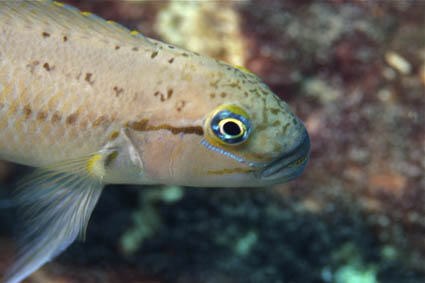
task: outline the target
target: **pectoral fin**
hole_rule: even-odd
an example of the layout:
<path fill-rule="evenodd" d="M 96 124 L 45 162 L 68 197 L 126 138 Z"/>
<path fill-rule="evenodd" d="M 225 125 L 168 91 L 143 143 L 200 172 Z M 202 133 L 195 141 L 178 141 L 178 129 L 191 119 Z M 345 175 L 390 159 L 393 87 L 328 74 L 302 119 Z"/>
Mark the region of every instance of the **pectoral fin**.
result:
<path fill-rule="evenodd" d="M 29 178 L 22 182 L 18 188 L 16 202 L 18 203 L 23 220 L 23 229 L 20 239 L 20 248 L 17 256 L 17 260 L 9 271 L 4 281 L 8 283 L 20 282 L 47 262 L 52 259 L 69 246 L 78 236 L 83 239 L 90 216 L 100 196 L 104 186 L 103 182 L 104 162 L 110 152 L 104 152 L 55 165 L 37 171 Z"/>

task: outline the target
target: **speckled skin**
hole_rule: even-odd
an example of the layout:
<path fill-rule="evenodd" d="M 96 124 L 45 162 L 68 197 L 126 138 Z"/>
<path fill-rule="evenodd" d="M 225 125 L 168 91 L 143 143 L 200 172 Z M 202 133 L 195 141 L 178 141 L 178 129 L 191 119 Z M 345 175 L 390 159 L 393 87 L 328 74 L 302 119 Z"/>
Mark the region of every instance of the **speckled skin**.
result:
<path fill-rule="evenodd" d="M 237 105 L 247 112 L 252 124 L 252 133 L 247 142 L 238 146 L 215 145 L 244 159 L 256 168 L 261 168 L 279 156 L 293 149 L 305 133 L 304 126 L 290 111 L 287 105 L 254 75 L 248 71 L 142 36 L 89 14 L 47 1 L 33 2 L 7 2 L 0 3 L 0 159 L 38 167 L 95 153 L 118 137 L 124 128 L 143 160 L 143 177 L 125 181 L 117 177 L 105 178 L 109 182 L 146 183 L 170 183 L 183 185 L 220 186 L 261 185 L 252 172 L 243 172 L 248 166 L 201 145 L 202 140 L 212 140 L 207 131 L 209 115 L 218 107 L 226 104 Z M 284 181 L 275 180 L 271 183 Z"/>

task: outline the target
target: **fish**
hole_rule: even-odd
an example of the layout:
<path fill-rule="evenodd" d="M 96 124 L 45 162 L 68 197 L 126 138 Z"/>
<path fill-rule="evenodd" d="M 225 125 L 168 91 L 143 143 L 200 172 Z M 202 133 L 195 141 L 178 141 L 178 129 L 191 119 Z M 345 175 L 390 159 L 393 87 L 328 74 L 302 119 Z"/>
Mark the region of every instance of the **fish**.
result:
<path fill-rule="evenodd" d="M 4 282 L 13 283 L 21 281 L 53 259 L 77 239 L 84 239 L 90 216 L 105 186 L 109 184 L 168 185 L 199 187 L 263 187 L 288 182 L 300 176 L 309 161 L 310 139 L 304 124 L 276 94 L 255 74 L 242 66 L 236 66 L 147 37 L 136 31 L 131 31 L 119 24 L 57 1 L 40 0 L 36 1 L 0 1 L 0 159 L 36 168 L 34 172 L 20 181 L 16 189 L 15 203 L 20 207 L 23 228 L 16 259 L 4 278 Z"/>

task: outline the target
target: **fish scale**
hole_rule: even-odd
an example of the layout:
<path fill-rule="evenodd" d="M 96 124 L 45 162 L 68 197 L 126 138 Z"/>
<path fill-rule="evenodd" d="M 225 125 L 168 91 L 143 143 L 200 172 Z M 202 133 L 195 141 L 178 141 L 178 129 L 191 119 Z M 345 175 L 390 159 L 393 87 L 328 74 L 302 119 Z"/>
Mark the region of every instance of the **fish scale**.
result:
<path fill-rule="evenodd" d="M 82 12 L 68 5 L 54 1 L 41 0 L 37 1 L 0 1 L 0 159 L 38 168 L 33 174 L 18 183 L 15 203 L 22 207 L 24 232 L 20 237 L 22 245 L 18 250 L 16 260 L 4 278 L 7 283 L 20 282 L 64 250 L 78 237 L 83 238 L 88 221 L 105 185 L 114 183 L 147 185 L 158 184 L 203 187 L 261 187 L 287 182 L 300 176 L 308 161 L 310 142 L 308 134 L 301 120 L 255 74 L 243 67 L 235 66 L 149 38 L 113 22 L 104 20 L 88 12 Z"/>
<path fill-rule="evenodd" d="M 6 21 L 8 30 L 12 30 L 0 39 L 1 54 L 9 54 L 2 57 L 0 70 L 1 85 L 3 89 L 12 89 L 1 93 L 3 106 L 0 115 L 1 119 L 7 121 L 7 128 L 2 121 L 2 136 L 0 150 L 9 152 L 17 149 L 23 154 L 10 161 L 37 166 L 96 151 L 107 139 L 114 127 L 111 122 L 106 125 L 105 121 L 113 117 L 117 120 L 115 124 L 122 124 L 126 120 L 131 120 L 131 113 L 127 112 L 125 117 L 118 117 L 123 110 L 119 108 L 127 104 L 121 100 L 114 101 L 112 89 L 106 89 L 102 86 L 103 82 L 113 80 L 103 69 L 95 66 L 99 61 L 93 60 L 97 51 L 93 51 L 91 44 L 99 44 L 101 49 L 102 42 L 91 42 L 88 38 L 84 41 L 78 38 L 73 31 L 59 30 L 60 26 L 55 26 L 56 22 L 48 23 L 54 19 L 41 19 L 35 18 L 30 25 L 15 21 Z M 37 28 L 40 19 L 49 31 L 49 36 L 45 36 L 43 29 Z M 46 151 L 58 153 L 43 161 Z M 11 137 L 18 148 L 11 148 L 7 145 Z M 84 56 L 77 60 L 72 59 L 77 52 L 82 52 Z M 29 44 L 41 46 L 27 52 Z M 52 119 L 55 112 L 60 117 L 56 123 Z M 110 62 L 112 55 L 99 57 Z M 38 140 L 39 146 L 35 147 L 30 143 L 34 140 Z M 68 38 L 65 43 L 61 38 L 65 32 Z M 93 145 L 80 148 L 75 146 L 76 144 Z M 104 123 L 94 123 L 104 116 Z M 120 51 L 119 58 L 123 58 L 125 51 Z M 26 128 L 37 129 L 28 132 Z M 89 47 L 89 52 L 84 52 L 85 48 Z M 19 127 L 23 122 L 27 126 Z M 25 112 L 25 107 L 32 113 Z M 23 78 L 16 82 L 17 77 Z M 24 141 L 31 141 L 27 145 Z M 102 93 L 101 98 L 97 93 Z M 88 74 L 92 74 L 90 79 Z"/>

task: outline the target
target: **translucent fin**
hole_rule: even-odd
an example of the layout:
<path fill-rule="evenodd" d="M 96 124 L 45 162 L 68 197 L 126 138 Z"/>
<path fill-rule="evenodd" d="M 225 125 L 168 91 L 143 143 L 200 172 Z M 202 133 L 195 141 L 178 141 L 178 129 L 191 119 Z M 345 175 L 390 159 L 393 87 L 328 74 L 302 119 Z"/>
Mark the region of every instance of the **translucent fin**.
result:
<path fill-rule="evenodd" d="M 88 12 L 83 12 L 69 5 L 60 2 L 43 0 L 33 1 L 18 0 L 16 1 L 0 1 L 0 18 L 5 18 L 14 21 L 30 24 L 35 28 L 39 28 L 46 32 L 53 32 L 58 31 L 66 34 L 88 39 L 97 38 L 103 40 L 114 40 L 117 42 L 125 42 L 140 47 L 144 47 L 150 51 L 156 48 L 148 39 L 138 32 L 132 32 L 125 27 L 112 21 L 107 21 L 100 17 Z"/>
<path fill-rule="evenodd" d="M 13 200 L 7 199 L 0 199 L 0 209 L 5 209 L 10 208 L 14 206 L 15 206 L 15 204 Z"/>
<path fill-rule="evenodd" d="M 84 239 L 86 228 L 91 214 L 101 194 L 104 185 L 99 176 L 93 174 L 90 170 L 91 166 L 100 166 L 95 162 L 101 162 L 100 153 L 95 155 L 58 164 L 48 168 L 39 170 L 23 181 L 18 188 L 16 202 L 19 206 L 23 222 L 22 235 L 20 239 L 20 248 L 17 256 L 17 260 L 7 274 L 3 282 L 8 283 L 19 282 L 63 251 L 78 237 Z"/>

